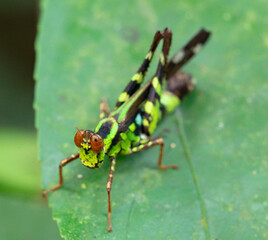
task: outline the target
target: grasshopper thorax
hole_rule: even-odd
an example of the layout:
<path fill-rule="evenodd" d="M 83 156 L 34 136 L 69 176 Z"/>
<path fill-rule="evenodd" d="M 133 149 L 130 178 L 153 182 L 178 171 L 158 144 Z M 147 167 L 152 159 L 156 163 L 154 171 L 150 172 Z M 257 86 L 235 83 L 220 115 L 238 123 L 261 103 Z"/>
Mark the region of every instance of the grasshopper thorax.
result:
<path fill-rule="evenodd" d="M 104 149 L 104 144 L 102 138 L 97 134 L 92 131 L 79 129 L 76 126 L 77 132 L 74 137 L 74 142 L 76 146 L 80 148 L 79 151 L 79 156 L 81 160 L 82 164 L 90 168 L 98 168 L 102 165 L 104 158 L 105 154 Z"/>

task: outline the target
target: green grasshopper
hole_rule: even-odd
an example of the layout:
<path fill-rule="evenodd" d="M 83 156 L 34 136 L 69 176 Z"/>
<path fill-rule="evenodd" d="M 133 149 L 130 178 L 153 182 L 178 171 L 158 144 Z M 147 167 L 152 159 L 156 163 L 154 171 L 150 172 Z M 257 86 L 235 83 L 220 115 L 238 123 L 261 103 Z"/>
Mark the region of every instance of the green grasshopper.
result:
<path fill-rule="evenodd" d="M 202 29 L 182 48 L 167 62 L 169 50 L 171 45 L 172 31 L 167 28 L 163 31 L 157 31 L 154 37 L 150 48 L 143 62 L 126 87 L 119 97 L 114 109 L 110 113 L 107 101 L 103 98 L 100 104 L 100 121 L 94 131 L 88 130 L 77 129 L 74 139 L 75 145 L 79 148 L 78 152 L 62 160 L 59 166 L 59 183 L 53 188 L 42 192 L 45 197 L 50 192 L 60 188 L 63 183 L 62 168 L 69 163 L 76 159 L 80 158 L 82 164 L 92 169 L 96 169 L 102 166 L 105 156 L 108 155 L 111 164 L 106 187 L 108 195 L 108 231 L 112 231 L 111 216 L 111 198 L 110 196 L 115 168 L 117 155 L 126 155 L 138 152 L 160 144 L 160 152 L 158 162 L 159 168 L 163 170 L 170 168 L 178 169 L 178 165 L 163 165 L 162 161 L 164 142 L 163 138 L 152 138 L 151 135 L 153 134 L 158 123 L 166 114 L 171 112 L 179 105 L 181 100 L 194 88 L 190 75 L 179 71 L 179 69 L 195 55 L 203 46 L 210 36 L 210 32 Z M 145 84 L 141 87 L 144 78 L 155 51 L 161 40 L 163 40 L 163 44 L 157 69 L 152 78 Z M 165 84 L 165 88 L 163 92 L 163 84 Z"/>

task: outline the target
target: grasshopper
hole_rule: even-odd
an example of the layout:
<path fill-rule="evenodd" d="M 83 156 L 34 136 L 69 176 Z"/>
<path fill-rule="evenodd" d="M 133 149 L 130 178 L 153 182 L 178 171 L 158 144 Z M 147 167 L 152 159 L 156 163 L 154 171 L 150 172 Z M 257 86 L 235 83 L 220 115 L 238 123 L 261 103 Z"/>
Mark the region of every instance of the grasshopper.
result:
<path fill-rule="evenodd" d="M 114 109 L 110 111 L 106 100 L 102 99 L 100 105 L 100 121 L 94 131 L 79 129 L 75 126 L 77 131 L 74 137 L 74 143 L 79 148 L 78 152 L 62 160 L 59 165 L 59 183 L 53 188 L 42 192 L 45 197 L 49 192 L 57 190 L 62 186 L 63 182 L 62 168 L 69 163 L 76 159 L 80 158 L 83 165 L 91 169 L 97 169 L 101 167 L 106 154 L 109 158 L 111 164 L 106 187 L 108 195 L 108 227 L 107 231 L 112 231 L 111 216 L 111 193 L 117 155 L 127 155 L 142 151 L 148 148 L 155 146 L 160 145 L 160 152 L 158 161 L 158 165 L 161 170 L 165 170 L 169 168 L 177 169 L 178 165 L 163 165 L 162 160 L 164 144 L 163 137 L 155 138 L 151 137 L 155 130 L 160 120 L 167 114 L 172 112 L 180 103 L 183 98 L 194 89 L 191 75 L 179 71 L 181 67 L 191 59 L 203 46 L 210 36 L 210 32 L 202 29 L 183 47 L 168 61 L 168 55 L 171 44 L 172 34 L 171 30 L 167 28 L 162 31 L 157 31 L 154 36 L 151 46 L 143 62 L 126 87 L 119 97 Z M 162 49 L 156 71 L 152 78 L 145 84 L 141 86 L 155 51 L 161 40 L 163 41 Z"/>

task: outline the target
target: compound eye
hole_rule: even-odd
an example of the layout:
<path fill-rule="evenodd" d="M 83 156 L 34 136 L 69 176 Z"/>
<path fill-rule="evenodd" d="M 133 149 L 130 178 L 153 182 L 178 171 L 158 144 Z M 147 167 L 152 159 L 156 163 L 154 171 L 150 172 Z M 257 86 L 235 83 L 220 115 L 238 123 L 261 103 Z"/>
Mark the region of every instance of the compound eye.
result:
<path fill-rule="evenodd" d="M 97 134 L 93 134 L 90 139 L 91 147 L 92 151 L 95 151 L 93 152 L 98 153 L 102 151 L 103 149 L 103 142 L 102 138 L 98 135 Z"/>
<path fill-rule="evenodd" d="M 75 125 L 75 127 L 77 130 L 77 132 L 74 137 L 74 142 L 77 147 L 81 147 L 81 142 L 82 144 L 84 134 L 84 130 L 81 129 L 80 131 Z"/>

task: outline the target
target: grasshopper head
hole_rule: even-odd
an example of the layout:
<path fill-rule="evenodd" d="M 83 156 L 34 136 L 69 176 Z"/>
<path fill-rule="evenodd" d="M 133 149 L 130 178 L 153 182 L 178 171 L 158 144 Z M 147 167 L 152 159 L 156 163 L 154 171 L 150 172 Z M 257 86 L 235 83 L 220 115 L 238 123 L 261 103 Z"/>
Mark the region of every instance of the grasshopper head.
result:
<path fill-rule="evenodd" d="M 80 131 L 76 126 L 77 132 L 74 138 L 75 145 L 80 148 L 79 151 L 79 156 L 83 165 L 93 169 L 98 168 L 102 165 L 105 155 L 104 146 L 102 138 L 97 134 L 92 131 L 88 130 L 84 130 L 80 129 Z"/>

